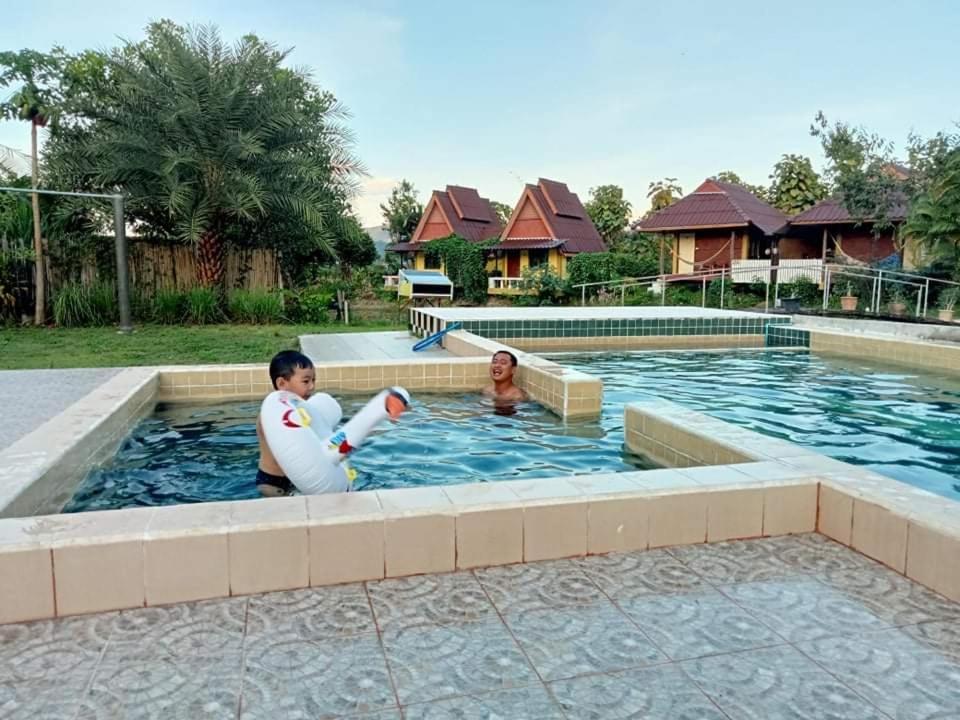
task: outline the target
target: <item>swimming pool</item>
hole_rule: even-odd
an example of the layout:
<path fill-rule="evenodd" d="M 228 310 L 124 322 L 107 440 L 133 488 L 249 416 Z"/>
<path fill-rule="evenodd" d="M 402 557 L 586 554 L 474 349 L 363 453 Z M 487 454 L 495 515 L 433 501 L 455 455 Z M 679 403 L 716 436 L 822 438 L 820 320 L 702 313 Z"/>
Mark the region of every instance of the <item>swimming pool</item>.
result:
<path fill-rule="evenodd" d="M 515 479 L 525 479 L 651 468 L 652 462 L 623 448 L 623 411 L 607 411 L 599 420 L 566 422 L 535 403 L 521 404 L 513 415 L 498 414 L 489 402 L 476 394 L 461 395 L 416 395 L 410 411 L 395 426 L 379 430 L 350 461 L 358 472 L 357 489 L 392 488 Z M 253 483 L 258 459 L 255 420 L 260 404 L 247 402 L 204 406 L 162 405 L 153 416 L 137 425 L 110 463 L 90 473 L 63 511 L 67 512 L 147 505 L 161 505 L 259 497 Z M 346 416 L 360 408 L 370 398 L 340 398 Z"/>
<path fill-rule="evenodd" d="M 865 466 L 877 472 L 947 497 L 960 498 L 960 383 L 955 378 L 796 351 L 758 350 L 753 351 L 616 353 L 550 356 L 559 363 L 603 378 L 605 414 L 621 410 L 623 404 L 644 397 L 660 397 L 744 427 L 808 447 L 845 462 Z"/>

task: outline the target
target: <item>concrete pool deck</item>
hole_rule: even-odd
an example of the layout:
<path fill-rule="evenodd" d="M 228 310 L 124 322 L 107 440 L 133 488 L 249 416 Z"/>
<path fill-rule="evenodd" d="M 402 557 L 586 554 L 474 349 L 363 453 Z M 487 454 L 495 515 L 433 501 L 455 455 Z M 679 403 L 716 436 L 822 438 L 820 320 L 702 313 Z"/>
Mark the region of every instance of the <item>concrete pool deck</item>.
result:
<path fill-rule="evenodd" d="M 413 352 L 413 346 L 421 339 L 404 332 L 365 332 L 334 334 L 310 335 L 299 336 L 301 351 L 317 363 L 333 363 L 358 360 L 374 362 L 379 360 L 428 359 L 452 356 L 438 344 L 420 352 Z"/>
<path fill-rule="evenodd" d="M 960 607 L 853 551 L 814 533 L 773 538 L 671 548 L 317 588 L 0 627 L 0 716 L 7 720 L 43 718 L 160 718 L 200 720 L 347 718 L 374 720 L 481 718 L 708 720 L 811 718 L 838 720 L 947 720 L 960 705 Z"/>
<path fill-rule="evenodd" d="M 5 409 L 0 415 L 0 450 L 4 449 L 65 410 L 71 405 L 115 376 L 120 369 L 57 369 L 53 370 L 20 370 L 0 371 L 0 407 Z"/>

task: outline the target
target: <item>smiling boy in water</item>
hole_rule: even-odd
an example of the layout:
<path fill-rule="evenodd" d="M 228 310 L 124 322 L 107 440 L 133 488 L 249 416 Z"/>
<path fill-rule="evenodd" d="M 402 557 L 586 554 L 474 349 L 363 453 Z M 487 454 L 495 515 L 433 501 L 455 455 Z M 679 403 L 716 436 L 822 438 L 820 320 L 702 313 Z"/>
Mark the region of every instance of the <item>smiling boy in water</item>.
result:
<path fill-rule="evenodd" d="M 280 352 L 270 361 L 269 372 L 274 389 L 292 392 L 303 400 L 307 400 L 315 392 L 316 373 L 312 361 L 300 352 L 289 350 Z M 257 431 L 260 453 L 256 482 L 257 488 L 262 496 L 269 497 L 285 496 L 292 493 L 293 486 L 280 467 L 265 440 L 259 415 L 257 421 Z"/>

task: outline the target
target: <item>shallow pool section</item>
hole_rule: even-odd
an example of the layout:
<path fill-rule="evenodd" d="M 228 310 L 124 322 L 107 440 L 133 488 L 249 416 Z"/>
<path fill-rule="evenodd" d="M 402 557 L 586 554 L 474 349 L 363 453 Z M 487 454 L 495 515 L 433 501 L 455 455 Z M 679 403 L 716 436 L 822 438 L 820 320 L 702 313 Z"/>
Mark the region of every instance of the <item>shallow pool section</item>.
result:
<path fill-rule="evenodd" d="M 554 414 L 532 402 L 518 406 L 514 414 L 503 414 L 477 395 L 416 395 L 412 409 L 395 425 L 379 431 L 353 456 L 352 465 L 358 472 L 357 489 L 392 488 L 547 477 L 651 468 L 651 462 L 623 448 L 623 408 L 610 408 L 600 420 L 565 423 Z M 254 484 L 258 453 L 254 422 L 260 403 L 231 403 L 219 405 L 159 407 L 155 415 L 136 426 L 111 463 L 90 473 L 66 507 L 66 512 L 137 506 L 161 505 L 258 497 Z M 340 398 L 346 415 L 358 410 L 369 398 Z"/>
<path fill-rule="evenodd" d="M 861 466 L 947 497 L 960 498 L 960 384 L 955 378 L 820 356 L 803 351 L 757 351 L 617 353 L 551 356 L 558 362 L 604 379 L 604 415 L 620 411 L 625 403 L 651 396 L 666 399 L 750 429 L 812 448 L 837 459 Z"/>

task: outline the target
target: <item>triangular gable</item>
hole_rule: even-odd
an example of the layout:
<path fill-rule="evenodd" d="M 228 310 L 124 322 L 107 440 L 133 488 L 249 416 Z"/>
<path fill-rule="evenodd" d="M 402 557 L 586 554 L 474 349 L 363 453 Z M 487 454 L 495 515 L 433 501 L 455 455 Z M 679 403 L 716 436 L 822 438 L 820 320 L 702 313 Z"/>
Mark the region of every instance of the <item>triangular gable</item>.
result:
<path fill-rule="evenodd" d="M 533 194 L 529 185 L 524 191 L 519 202 L 515 208 L 501 237 L 505 240 L 521 238 L 556 238 L 548 223 L 546 213 L 540 207 Z"/>
<path fill-rule="evenodd" d="M 708 179 L 701 184 L 693 193 L 724 193 L 723 189 L 713 181 Z"/>
<path fill-rule="evenodd" d="M 435 191 L 432 196 L 411 239 L 411 242 L 424 242 L 435 239 L 448 237 L 454 233 L 453 227 L 443 210 Z"/>

